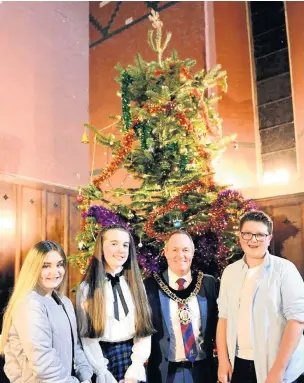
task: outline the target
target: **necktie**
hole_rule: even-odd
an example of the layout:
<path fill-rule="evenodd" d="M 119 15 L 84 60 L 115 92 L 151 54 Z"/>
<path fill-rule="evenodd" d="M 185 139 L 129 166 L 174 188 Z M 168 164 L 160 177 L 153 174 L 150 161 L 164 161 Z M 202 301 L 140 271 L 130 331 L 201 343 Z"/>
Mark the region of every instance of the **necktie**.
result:
<path fill-rule="evenodd" d="M 118 299 L 118 295 L 119 295 L 123 308 L 126 317 L 129 311 L 125 300 L 123 294 L 120 283 L 120 276 L 124 273 L 122 272 L 118 274 L 117 273 L 114 277 L 111 273 L 106 273 L 107 278 L 111 281 L 112 291 L 113 289 L 114 303 L 114 315 L 115 319 L 120 320 L 119 318 Z"/>
<path fill-rule="evenodd" d="M 184 345 L 185 355 L 188 360 L 192 362 L 194 362 L 198 354 L 197 348 L 193 331 L 192 323 L 191 322 L 187 324 L 181 324 L 181 328 Z M 176 281 L 178 285 L 178 290 L 183 290 L 184 288 L 184 284 L 186 280 L 182 278 L 180 278 Z M 184 306 L 183 304 L 179 303 L 178 302 L 178 307 L 180 308 Z"/>

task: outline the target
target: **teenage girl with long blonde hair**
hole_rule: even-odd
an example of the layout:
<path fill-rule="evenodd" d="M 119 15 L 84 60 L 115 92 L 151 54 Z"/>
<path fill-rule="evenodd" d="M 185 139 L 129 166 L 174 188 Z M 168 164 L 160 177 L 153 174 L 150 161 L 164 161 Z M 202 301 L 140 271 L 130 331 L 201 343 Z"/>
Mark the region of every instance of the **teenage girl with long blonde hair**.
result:
<path fill-rule="evenodd" d="M 23 382 L 34 383 L 38 382 L 49 383 L 59 382 L 64 383 L 89 382 L 93 372 L 77 340 L 76 319 L 71 301 L 63 295 L 66 278 L 66 257 L 64 251 L 57 243 L 50 241 L 41 241 L 30 250 L 24 262 L 17 282 L 4 314 L 2 333 L 0 344 L 0 353 L 5 355 L 5 363 L 4 370 L 10 382 Z"/>

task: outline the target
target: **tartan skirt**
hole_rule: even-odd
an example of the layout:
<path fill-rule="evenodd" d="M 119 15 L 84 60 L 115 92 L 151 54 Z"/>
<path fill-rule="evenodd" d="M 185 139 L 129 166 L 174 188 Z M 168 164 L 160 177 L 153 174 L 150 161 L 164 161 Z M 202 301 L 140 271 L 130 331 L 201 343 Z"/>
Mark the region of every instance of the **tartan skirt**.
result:
<path fill-rule="evenodd" d="M 115 342 L 102 342 L 104 341 L 99 342 L 101 348 L 103 352 L 104 357 L 108 359 L 109 361 L 108 365 L 108 369 L 119 383 L 120 379 L 124 379 L 124 376 L 128 368 L 132 364 L 131 358 L 133 343 L 133 338 L 127 341 Z"/>

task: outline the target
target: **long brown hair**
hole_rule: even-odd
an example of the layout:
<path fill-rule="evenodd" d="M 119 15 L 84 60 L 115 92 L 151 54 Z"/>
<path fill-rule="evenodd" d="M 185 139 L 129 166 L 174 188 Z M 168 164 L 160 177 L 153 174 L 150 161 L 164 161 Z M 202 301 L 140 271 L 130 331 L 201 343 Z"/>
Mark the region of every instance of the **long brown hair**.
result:
<path fill-rule="evenodd" d="M 105 259 L 103 255 L 103 245 L 107 231 L 117 229 L 125 232 L 128 234 L 130 242 L 128 259 L 123 266 L 124 270 L 123 274 L 129 286 L 133 299 L 135 307 L 135 337 L 143 337 L 153 334 L 153 329 L 150 306 L 148 302 L 136 256 L 136 251 L 134 241 L 132 235 L 124 226 L 118 225 L 112 225 L 104 228 L 98 235 L 95 242 L 94 255 L 89 265 L 80 287 L 77 293 L 76 305 L 78 325 L 80 336 L 94 338 L 100 337 L 104 332 L 106 320 L 106 311 L 105 284 L 107 281 L 105 269 Z"/>

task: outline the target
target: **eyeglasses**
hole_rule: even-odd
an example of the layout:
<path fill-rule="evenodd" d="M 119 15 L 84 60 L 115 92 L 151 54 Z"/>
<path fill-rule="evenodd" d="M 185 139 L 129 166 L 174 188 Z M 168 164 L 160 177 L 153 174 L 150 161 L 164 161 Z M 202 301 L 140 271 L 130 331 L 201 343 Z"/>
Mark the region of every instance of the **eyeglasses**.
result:
<path fill-rule="evenodd" d="M 258 233 L 256 234 L 248 232 L 241 232 L 241 236 L 244 240 L 248 241 L 255 237 L 256 241 L 260 242 L 264 242 L 265 240 L 270 234 Z"/>

